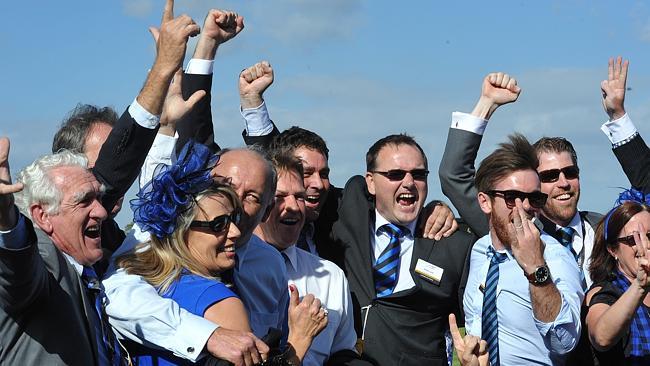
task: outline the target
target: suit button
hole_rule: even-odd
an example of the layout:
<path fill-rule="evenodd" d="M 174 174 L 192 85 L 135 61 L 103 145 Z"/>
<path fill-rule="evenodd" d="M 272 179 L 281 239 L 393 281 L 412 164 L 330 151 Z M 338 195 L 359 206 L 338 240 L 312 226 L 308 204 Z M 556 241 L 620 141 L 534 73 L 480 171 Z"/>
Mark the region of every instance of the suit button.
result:
<path fill-rule="evenodd" d="M 194 347 L 188 347 L 187 350 L 188 353 L 193 353 L 195 351 Z"/>

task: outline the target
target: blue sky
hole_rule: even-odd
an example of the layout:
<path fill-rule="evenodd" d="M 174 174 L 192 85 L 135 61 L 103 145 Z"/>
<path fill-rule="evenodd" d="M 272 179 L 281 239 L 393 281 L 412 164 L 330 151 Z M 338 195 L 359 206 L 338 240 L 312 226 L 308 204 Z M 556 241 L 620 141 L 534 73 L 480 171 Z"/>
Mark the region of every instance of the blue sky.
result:
<path fill-rule="evenodd" d="M 516 76 L 523 91 L 519 101 L 496 112 L 486 133 L 479 159 L 491 151 L 509 132 L 520 131 L 533 141 L 542 136 L 565 136 L 573 142 L 579 155 L 582 177 L 581 209 L 604 211 L 611 207 L 619 188 L 628 185 L 599 126 L 607 118 L 601 107 L 599 82 L 606 77 L 608 57 L 620 54 L 631 60 L 626 107 L 642 134 L 649 135 L 650 110 L 650 5 L 640 1 L 467 1 L 445 2 L 423 1 L 399 2 L 360 0 L 299 1 L 295 0 L 235 1 L 177 0 L 177 15 L 184 11 L 201 24 L 209 7 L 235 10 L 245 17 L 246 30 L 219 50 L 215 70 L 213 102 L 216 135 L 221 146 L 239 146 L 243 124 L 238 112 L 237 79 L 238 71 L 260 60 L 269 60 L 275 69 L 276 81 L 265 95 L 272 117 L 281 129 L 296 124 L 320 133 L 330 145 L 333 183 L 342 186 L 350 175 L 364 172 L 364 152 L 377 139 L 391 133 L 407 132 L 415 136 L 428 154 L 432 172 L 436 171 L 443 151 L 452 110 L 470 111 L 479 94 L 482 79 L 488 72 L 503 71 Z M 12 139 L 11 165 L 14 173 L 50 148 L 52 136 L 66 113 L 79 102 L 114 106 L 120 113 L 132 101 L 142 84 L 155 52 L 146 27 L 158 24 L 164 0 L 80 1 L 24 1 L 4 2 L 0 42 L 3 51 L 0 96 L 0 134 Z M 429 178 L 431 198 L 442 198 L 436 173 Z M 121 223 L 131 221 L 127 211 L 118 218 Z"/>

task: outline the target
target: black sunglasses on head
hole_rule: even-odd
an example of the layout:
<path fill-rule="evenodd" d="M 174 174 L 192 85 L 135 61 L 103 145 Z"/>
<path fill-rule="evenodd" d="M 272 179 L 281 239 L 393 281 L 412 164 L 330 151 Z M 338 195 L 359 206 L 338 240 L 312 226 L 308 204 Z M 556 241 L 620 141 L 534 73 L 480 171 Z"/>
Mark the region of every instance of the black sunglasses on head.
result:
<path fill-rule="evenodd" d="M 626 237 L 617 238 L 615 241 L 626 245 L 632 247 L 636 245 L 634 238 L 634 235 L 624 236 Z M 650 232 L 646 233 L 646 235 L 650 241 Z"/>
<path fill-rule="evenodd" d="M 576 165 L 572 165 L 559 169 L 553 169 L 542 171 L 538 173 L 540 181 L 544 183 L 551 183 L 556 182 L 559 178 L 560 173 L 563 173 L 567 180 L 579 178 L 579 169 Z"/>
<path fill-rule="evenodd" d="M 516 205 L 515 201 L 518 197 L 522 202 L 526 199 L 528 199 L 530 205 L 535 208 L 539 209 L 543 207 L 547 199 L 547 195 L 539 191 L 529 192 L 523 192 L 516 190 L 491 190 L 486 193 L 491 196 L 502 197 L 505 202 L 507 207 L 510 209 L 514 208 Z"/>
<path fill-rule="evenodd" d="M 404 179 L 407 173 L 410 173 L 414 180 L 418 180 L 423 181 L 428 177 L 429 171 L 425 169 L 415 169 L 410 171 L 399 169 L 392 169 L 387 171 L 372 171 L 372 173 L 380 174 L 385 177 L 391 181 L 399 181 Z"/>
<path fill-rule="evenodd" d="M 226 214 L 218 216 L 210 221 L 200 221 L 196 220 L 191 222 L 190 227 L 208 228 L 216 233 L 220 233 L 228 229 L 231 222 L 237 225 L 240 223 L 241 216 L 241 212 L 233 212 L 230 214 Z"/>

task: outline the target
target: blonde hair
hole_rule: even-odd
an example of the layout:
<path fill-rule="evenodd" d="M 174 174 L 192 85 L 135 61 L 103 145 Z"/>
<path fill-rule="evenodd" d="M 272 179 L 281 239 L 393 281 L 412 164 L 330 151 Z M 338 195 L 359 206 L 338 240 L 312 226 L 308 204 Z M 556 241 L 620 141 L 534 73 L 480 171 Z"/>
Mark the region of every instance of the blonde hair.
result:
<path fill-rule="evenodd" d="M 190 252 L 186 240 L 186 235 L 191 223 L 202 208 L 197 204 L 206 197 L 221 196 L 229 200 L 235 210 L 241 210 L 241 203 L 237 195 L 231 187 L 227 185 L 216 183 L 189 200 L 187 209 L 182 211 L 176 219 L 176 227 L 173 233 L 160 239 L 152 234 L 149 241 L 140 244 L 132 251 L 116 258 L 116 265 L 125 269 L 127 273 L 141 276 L 149 283 L 158 289 L 159 293 L 165 293 L 173 282 L 177 280 L 184 271 L 207 278 L 220 280 L 219 276 L 199 265 Z"/>

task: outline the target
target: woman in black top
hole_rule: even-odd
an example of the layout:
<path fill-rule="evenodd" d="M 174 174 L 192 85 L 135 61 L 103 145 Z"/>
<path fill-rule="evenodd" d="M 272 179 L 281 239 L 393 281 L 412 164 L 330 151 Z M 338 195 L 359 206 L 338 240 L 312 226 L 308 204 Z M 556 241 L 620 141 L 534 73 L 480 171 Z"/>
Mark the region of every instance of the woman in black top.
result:
<path fill-rule="evenodd" d="M 641 200 L 626 201 L 619 198 L 620 205 L 611 210 L 597 226 L 594 247 L 589 268 L 591 277 L 594 283 L 586 296 L 586 303 L 589 307 L 586 320 L 590 340 L 600 365 L 617 365 L 624 364 L 635 365 L 650 365 L 650 298 L 647 294 L 650 287 L 650 242 L 648 238 L 650 227 L 650 207 Z M 621 197 L 633 196 L 639 192 L 627 191 Z"/>

